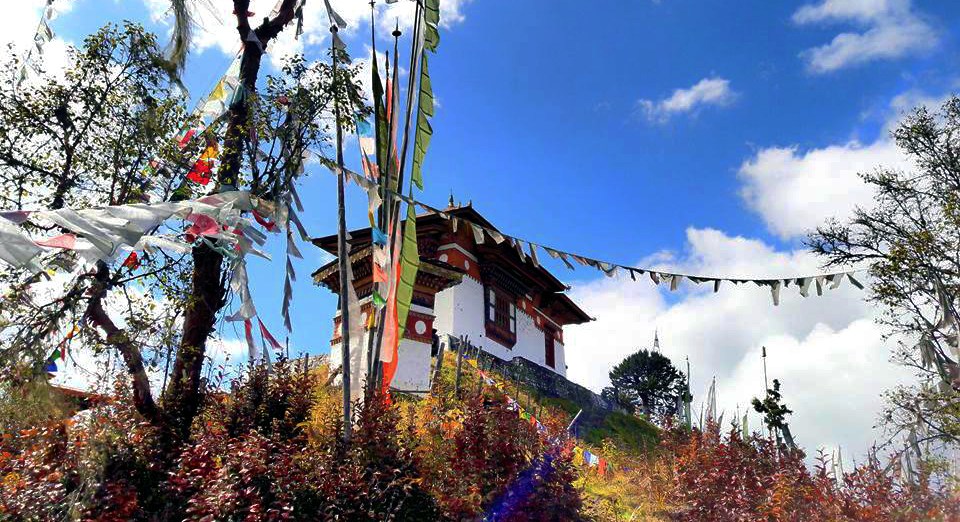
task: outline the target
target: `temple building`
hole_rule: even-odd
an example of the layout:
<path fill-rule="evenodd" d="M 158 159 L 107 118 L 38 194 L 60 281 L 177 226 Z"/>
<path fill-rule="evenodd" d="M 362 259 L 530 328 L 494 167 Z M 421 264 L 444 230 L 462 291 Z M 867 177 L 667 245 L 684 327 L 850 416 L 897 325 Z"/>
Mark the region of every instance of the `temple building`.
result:
<path fill-rule="evenodd" d="M 435 213 L 417 215 L 417 235 L 421 264 L 416 280 L 404 337 L 400 342 L 398 370 L 393 382 L 394 390 L 416 393 L 429 391 L 431 354 L 435 351 L 437 340 L 446 336 L 466 337 L 469 343 L 500 359 L 508 361 L 519 357 L 565 377 L 567 369 L 563 333 L 564 326 L 593 320 L 564 293 L 569 288 L 508 240 L 499 243 L 488 235 L 482 243 L 477 244 L 470 226 L 462 221 L 458 227 L 449 219 Z M 350 261 L 364 326 L 372 309 L 372 253 L 370 228 L 350 231 Z M 312 274 L 315 282 L 339 294 L 338 264 L 335 259 Z M 494 226 L 470 205 L 453 207 L 452 203 L 445 211 L 450 215 L 496 231 Z M 334 317 L 334 333 L 331 341 L 331 362 L 340 361 L 340 319 L 338 310 Z M 313 240 L 314 244 L 333 255 L 337 255 L 337 236 L 331 235 Z M 362 338 L 350 341 L 353 346 L 365 346 L 373 332 L 365 329 Z"/>

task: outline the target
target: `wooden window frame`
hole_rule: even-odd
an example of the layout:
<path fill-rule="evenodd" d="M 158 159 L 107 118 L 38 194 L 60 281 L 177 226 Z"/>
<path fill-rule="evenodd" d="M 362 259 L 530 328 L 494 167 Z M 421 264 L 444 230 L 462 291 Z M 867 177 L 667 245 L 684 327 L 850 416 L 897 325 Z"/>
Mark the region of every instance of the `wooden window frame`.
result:
<path fill-rule="evenodd" d="M 492 339 L 507 348 L 512 349 L 517 340 L 517 315 L 516 298 L 509 292 L 487 284 L 484 288 L 484 318 L 485 330 L 487 337 Z"/>
<path fill-rule="evenodd" d="M 546 366 L 552 369 L 556 370 L 556 339 L 554 331 L 547 327 L 544 331 L 544 341 L 545 357 L 544 361 Z"/>

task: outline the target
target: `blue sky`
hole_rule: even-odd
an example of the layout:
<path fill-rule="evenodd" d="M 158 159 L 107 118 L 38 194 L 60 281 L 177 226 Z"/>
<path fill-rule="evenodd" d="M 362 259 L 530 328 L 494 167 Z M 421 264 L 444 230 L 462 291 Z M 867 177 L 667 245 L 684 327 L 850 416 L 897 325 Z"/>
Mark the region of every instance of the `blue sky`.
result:
<path fill-rule="evenodd" d="M 825 0 L 805 2 L 660 0 L 568 2 L 483 0 L 442 0 L 441 46 L 430 66 L 439 108 L 433 124 L 436 133 L 426 160 L 423 200 L 442 207 L 449 195 L 472 204 L 503 231 L 550 246 L 624 264 L 645 264 L 722 276 L 767 276 L 817 272 L 818 261 L 802 251 L 803 232 L 830 216 L 844 217 L 855 204 L 869 204 L 870 194 L 855 173 L 881 164 L 910 168 L 889 140 L 888 130 L 904 109 L 918 103 L 935 103 L 957 88 L 959 3 L 899 0 Z M 731 287 L 714 296 L 692 288 L 672 295 L 644 283 L 605 279 L 584 269 L 571 273 L 561 266 L 554 271 L 573 286 L 572 294 L 598 321 L 567 336 L 572 378 L 599 390 L 609 366 L 651 340 L 654 327 L 675 362 L 689 355 L 694 365 L 694 393 L 703 396 L 710 377 L 717 376 L 721 401 L 730 410 L 762 391 L 754 383 L 761 344 L 770 347 L 772 370 L 784 380 L 785 395 L 803 426 L 798 437 L 811 446 L 864 448 L 878 432 L 870 432 L 882 389 L 906 378 L 885 363 L 887 349 L 870 322 L 877 312 L 846 288 L 818 302 L 792 295 L 774 310 L 766 293 Z M 297 265 L 291 346 L 317 354 L 327 351 L 336 299 L 308 280 L 323 258 L 315 249 L 303 248 L 307 259 Z M 165 1 L 113 2 L 74 0 L 52 25 L 60 38 L 75 42 L 104 22 L 129 18 L 166 35 Z M 205 29 L 188 63 L 186 82 L 195 97 L 202 96 L 228 66 L 235 32 L 208 13 L 200 13 Z M 302 185 L 307 229 L 316 236 L 335 232 L 335 182 L 330 174 L 314 168 Z M 258 310 L 274 334 L 280 334 L 281 264 L 253 260 L 251 273 Z M 363 0 L 332 1 L 353 26 L 344 36 L 355 59 L 369 58 L 367 6 Z M 303 44 L 308 58 L 320 58 L 328 43 L 320 1 L 310 1 L 304 42 L 282 41 L 270 50 L 274 56 Z M 354 187 L 348 189 L 348 222 L 363 226 L 366 198 Z M 809 390 L 826 381 L 845 384 L 843 404 Z M 41 1 L 20 13 L 31 33 Z M 380 19 L 386 26 L 410 4 L 402 0 Z M 273 4 L 269 0 L 253 3 L 259 17 Z M 387 43 L 388 29 L 378 26 L 379 50 Z M 850 371 L 861 365 L 877 365 L 867 376 Z M 351 145 L 346 156 L 358 170 L 356 149 Z"/>

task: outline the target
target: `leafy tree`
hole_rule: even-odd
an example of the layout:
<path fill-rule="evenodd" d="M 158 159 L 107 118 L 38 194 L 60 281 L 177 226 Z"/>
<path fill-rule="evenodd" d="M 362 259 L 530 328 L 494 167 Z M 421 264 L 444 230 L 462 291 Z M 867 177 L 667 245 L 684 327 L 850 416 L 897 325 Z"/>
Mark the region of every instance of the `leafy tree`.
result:
<path fill-rule="evenodd" d="M 182 149 L 173 138 L 183 126 L 197 124 L 190 118 L 155 37 L 136 24 L 108 25 L 70 52 L 63 75 L 41 74 L 39 78 L 18 83 L 22 63 L 13 55 L 0 70 L 6 81 L 0 82 L 0 207 L 5 209 L 78 208 L 197 197 L 207 192 L 245 188 L 262 201 L 275 202 L 302 176 L 304 155 L 310 150 L 323 163 L 334 123 L 329 116 L 335 99 L 339 102 L 342 123 L 349 130 L 357 116 L 366 114 L 355 66 L 340 67 L 335 76 L 330 63 L 307 63 L 301 58 L 290 60 L 279 75 L 257 82 L 262 50 L 294 17 L 294 0 L 283 1 L 278 15 L 253 29 L 246 19 L 249 1 L 235 0 L 240 40 L 255 34 L 262 45 L 245 44 L 240 67 L 240 95 L 234 97 L 226 114 Z M 75 341 L 99 351 L 116 350 L 129 376 L 135 409 L 173 443 L 187 439 L 204 397 L 203 367 L 207 340 L 214 335 L 217 316 L 228 300 L 226 260 L 220 251 L 200 242 L 187 256 L 165 252 L 143 253 L 137 263 L 96 263 L 92 270 L 80 269 L 76 252 L 47 253 L 40 261 L 54 280 L 0 266 L 0 369 L 0 377 L 13 383 L 42 379 L 44 362 L 63 339 L 63 330 L 77 326 Z M 199 186 L 184 179 L 209 139 L 222 142 L 219 169 L 212 185 Z M 147 375 L 150 370 L 166 375 L 162 396 L 155 398 Z M 49 236 L 59 233 L 55 226 L 32 231 Z M 179 234 L 180 230 L 162 229 L 157 232 Z M 350 62 L 342 50 L 341 63 Z"/>
<path fill-rule="evenodd" d="M 883 420 L 891 432 L 891 440 L 902 433 L 916 432 L 916 442 L 938 440 L 955 446 L 960 440 L 960 350 L 957 343 L 956 297 L 960 294 L 960 125 L 960 98 L 952 97 L 936 112 L 923 107 L 914 109 L 892 133 L 900 150 L 912 161 L 912 168 L 906 171 L 884 168 L 861 174 L 862 179 L 876 190 L 872 207 L 857 209 L 848 222 L 830 221 L 818 228 L 808 241 L 813 251 L 823 256 L 829 266 L 868 266 L 871 283 L 867 299 L 879 306 L 883 313 L 878 320 L 894 347 L 892 360 L 914 370 L 918 382 L 887 392 L 888 404 Z"/>
<path fill-rule="evenodd" d="M 610 372 L 611 386 L 603 390 L 602 396 L 634 412 L 638 410 L 646 416 L 657 415 L 671 415 L 677 413 L 677 405 L 682 399 L 685 392 L 685 379 L 683 373 L 674 367 L 670 359 L 658 352 L 653 352 L 644 349 L 627 357 Z"/>
<path fill-rule="evenodd" d="M 782 435 L 785 442 L 791 448 L 796 448 L 788 423 L 786 421 L 786 416 L 793 412 L 786 405 L 782 403 L 782 396 L 780 392 L 780 383 L 777 379 L 773 379 L 773 389 L 767 389 L 765 398 L 762 401 L 756 397 L 752 401 L 752 405 L 755 411 L 762 414 L 764 423 L 768 428 L 779 436 Z"/>

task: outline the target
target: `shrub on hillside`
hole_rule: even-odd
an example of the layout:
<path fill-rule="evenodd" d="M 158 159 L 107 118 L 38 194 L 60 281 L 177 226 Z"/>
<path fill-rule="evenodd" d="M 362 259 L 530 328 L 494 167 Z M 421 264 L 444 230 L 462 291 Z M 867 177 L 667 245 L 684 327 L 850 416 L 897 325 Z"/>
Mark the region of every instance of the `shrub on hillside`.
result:
<path fill-rule="evenodd" d="M 359 410 L 350 445 L 339 442 L 339 391 L 325 367 L 307 372 L 280 361 L 270 370 L 254 367 L 224 390 L 209 389 L 189 441 L 177 447 L 168 446 L 167 439 L 144 423 L 120 388 L 111 403 L 85 413 L 75 421 L 58 421 L 0 438 L 0 519 L 58 520 L 62 519 L 117 520 L 460 520 L 484 516 L 491 520 L 575 520 L 580 506 L 579 492 L 571 485 L 576 475 L 568 456 L 555 448 L 496 393 L 470 393 L 461 401 L 445 391 L 422 400 L 389 404 L 375 395 Z"/>
<path fill-rule="evenodd" d="M 472 519 L 482 516 L 490 520 L 575 520 L 580 506 L 580 496 L 571 483 L 577 478 L 568 454 L 561 452 L 558 445 L 552 444 L 528 421 L 518 416 L 518 412 L 510 408 L 502 394 L 488 387 L 461 400 L 455 400 L 451 391 L 441 384 L 435 394 L 409 407 L 406 423 L 409 439 L 419 441 L 414 444 L 417 463 L 425 485 L 437 500 L 443 515 L 452 520 Z M 549 433 L 556 433 L 557 420 L 545 414 L 544 423 L 551 427 Z M 527 509 L 532 505 L 540 506 L 535 509 Z"/>
<path fill-rule="evenodd" d="M 960 510 L 955 493 L 932 487 L 930 480 L 922 480 L 918 486 L 905 485 L 893 477 L 894 470 L 885 470 L 876 458 L 872 458 L 838 480 L 828 470 L 822 457 L 812 473 L 805 464 L 803 452 L 776 445 L 774 440 L 755 434 L 745 441 L 736 429 L 723 435 L 715 424 L 703 432 L 696 430 L 690 433 L 677 429 L 670 431 L 664 442 L 673 470 L 672 504 L 682 507 L 678 519 L 711 521 L 738 520 L 872 521 L 960 520 Z"/>

